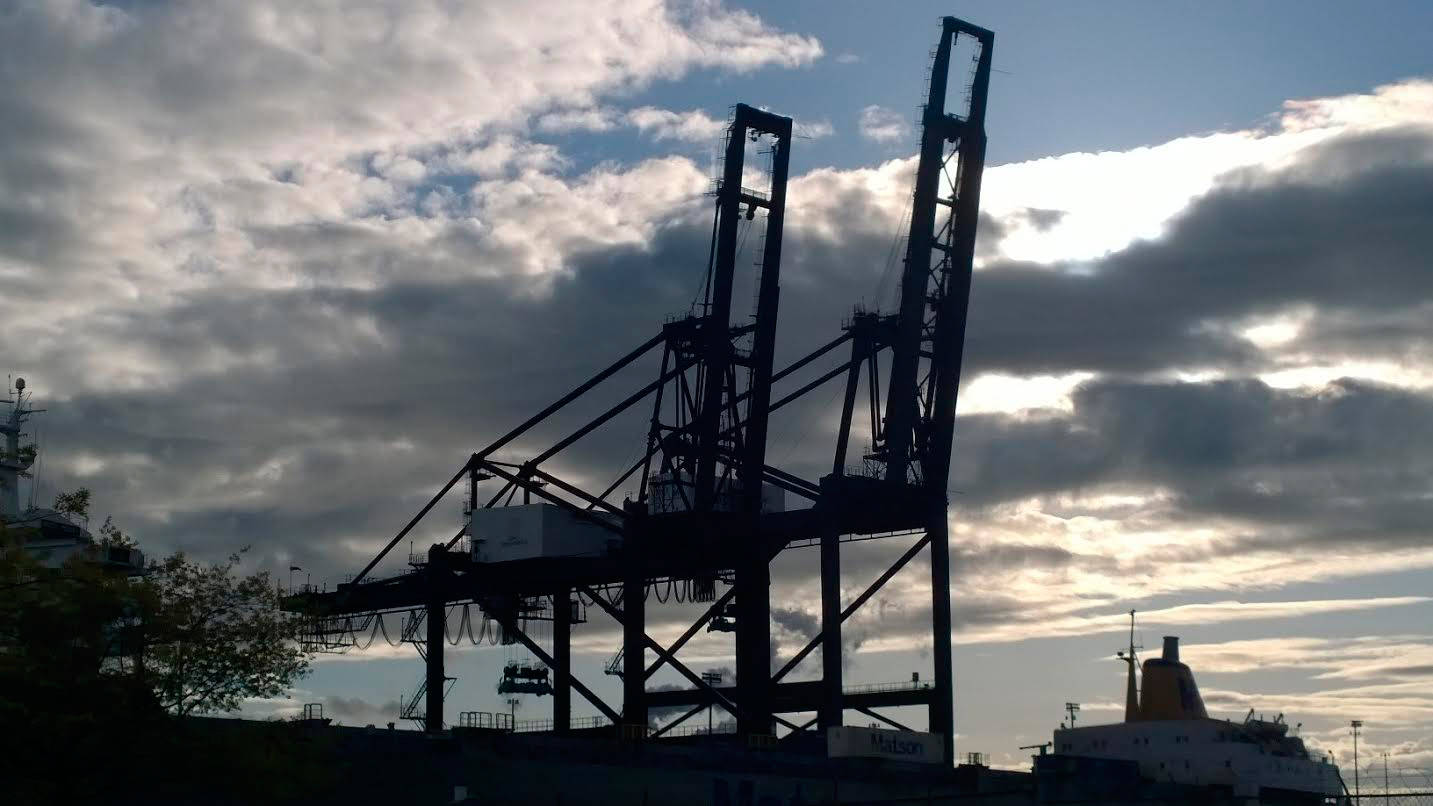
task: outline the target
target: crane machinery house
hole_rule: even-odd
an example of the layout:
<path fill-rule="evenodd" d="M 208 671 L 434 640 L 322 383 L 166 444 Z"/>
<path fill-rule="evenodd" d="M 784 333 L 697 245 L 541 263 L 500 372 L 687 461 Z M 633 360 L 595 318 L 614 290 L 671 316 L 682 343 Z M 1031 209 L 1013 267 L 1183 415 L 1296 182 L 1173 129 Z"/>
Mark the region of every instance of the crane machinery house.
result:
<path fill-rule="evenodd" d="M 607 526 L 604 522 L 620 528 L 617 516 L 608 513 L 590 512 L 578 514 L 564 507 L 547 502 L 514 506 L 476 509 L 470 514 L 469 533 L 472 537 L 472 557 L 475 562 L 498 563 L 542 558 L 603 557 L 621 544 L 621 532 Z"/>

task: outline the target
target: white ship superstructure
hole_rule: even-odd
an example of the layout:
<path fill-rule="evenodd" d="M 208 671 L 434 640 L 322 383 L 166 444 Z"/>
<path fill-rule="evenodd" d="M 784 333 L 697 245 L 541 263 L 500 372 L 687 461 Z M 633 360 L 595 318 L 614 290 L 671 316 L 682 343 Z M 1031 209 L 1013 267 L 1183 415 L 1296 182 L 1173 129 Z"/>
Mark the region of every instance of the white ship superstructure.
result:
<path fill-rule="evenodd" d="M 38 449 L 35 443 L 24 443 L 25 425 L 31 416 L 44 410 L 33 408 L 32 393 L 27 393 L 24 378 L 16 378 L 8 401 L 10 409 L 0 421 L 0 434 L 4 439 L 0 462 L 0 521 L 9 537 L 43 565 L 50 568 L 59 568 L 72 557 L 81 555 L 110 569 L 126 573 L 141 573 L 144 568 L 144 554 L 137 548 L 97 542 L 87 529 L 68 515 L 49 508 L 35 506 L 33 501 L 22 507 L 20 491 L 21 481 L 31 477 L 31 469 L 37 460 Z"/>
<path fill-rule="evenodd" d="M 27 402 L 24 378 L 14 380 L 13 400 L 8 400 L 11 409 L 0 423 L 0 435 L 4 438 L 3 451 L 0 455 L 0 520 L 8 521 L 21 515 L 20 479 L 30 477 L 30 469 L 36 460 L 37 450 L 34 444 L 22 444 L 24 424 L 35 411 Z"/>
<path fill-rule="evenodd" d="M 1326 756 L 1310 752 L 1300 737 L 1292 735 L 1282 714 L 1272 720 L 1255 719 L 1252 712 L 1241 721 L 1209 718 L 1189 667 L 1179 660 L 1178 637 L 1164 637 L 1163 656 L 1143 662 L 1142 687 L 1135 686 L 1136 660 L 1132 641 L 1129 654 L 1119 653 L 1129 666 L 1125 718 L 1121 723 L 1073 727 L 1063 725 L 1052 735 L 1055 754 L 1137 762 L 1141 778 L 1157 782 L 1228 790 L 1236 799 L 1248 802 L 1298 802 L 1321 803 L 1345 795 L 1338 768 Z"/>

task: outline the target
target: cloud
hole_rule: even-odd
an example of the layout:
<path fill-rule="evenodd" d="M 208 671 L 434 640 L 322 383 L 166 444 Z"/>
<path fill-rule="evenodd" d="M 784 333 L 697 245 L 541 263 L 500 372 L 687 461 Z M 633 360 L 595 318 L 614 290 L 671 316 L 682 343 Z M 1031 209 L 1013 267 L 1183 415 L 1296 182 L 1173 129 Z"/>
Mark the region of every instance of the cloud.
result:
<path fill-rule="evenodd" d="M 1070 415 L 979 415 L 962 420 L 959 439 L 962 449 L 952 473 L 961 508 L 977 508 L 1070 490 L 1117 487 L 1140 492 L 1135 505 L 1149 513 L 1191 522 L 1212 517 L 1243 523 L 1210 549 L 1219 554 L 1297 546 L 1432 547 L 1424 480 L 1433 472 L 1424 435 L 1433 434 L 1433 396 L 1350 379 L 1312 390 L 1278 390 L 1256 381 L 1218 381 L 1203 383 L 1154 383 L 1087 381 L 1074 389 Z"/>
<path fill-rule="evenodd" d="M 710 232 L 707 170 L 677 152 L 721 136 L 720 114 L 632 105 L 642 88 L 703 70 L 734 74 L 813 65 L 821 43 L 716 3 L 469 8 L 440 3 L 175 5 L 39 2 L 18 5 L 0 42 L 18 71 L 0 90 L 0 115 L 12 123 L 0 164 L 1 349 L 49 400 L 43 445 L 48 489 L 83 484 L 155 553 L 182 547 L 202 556 L 253 543 L 255 565 L 297 563 L 334 582 L 369 558 L 468 454 L 686 311 L 701 286 Z M 987 170 L 952 487 L 957 630 L 965 643 L 1108 631 L 1129 602 L 1168 624 L 1294 620 L 1322 613 L 1427 607 L 1419 598 L 1273 596 L 1281 586 L 1433 566 L 1427 493 L 1433 428 L 1427 221 L 1433 213 L 1433 141 L 1426 124 L 1433 82 L 1411 81 L 1352 96 L 1295 102 L 1265 129 L 1213 133 L 1122 152 L 1061 155 Z M 827 341 L 856 302 L 890 308 L 900 272 L 913 158 L 854 169 L 817 169 L 792 179 L 782 271 L 781 356 Z M 848 624 L 848 650 L 920 652 L 929 600 L 928 568 L 918 559 Z M 772 458 L 813 478 L 827 471 L 835 419 L 826 389 L 777 415 Z M 790 652 L 815 629 L 814 553 L 792 552 L 777 563 L 778 651 Z M 638 447 L 646 426 L 639 412 L 558 456 L 562 474 L 586 483 L 605 478 Z M 1343 654 L 1327 679 L 1387 687 L 1425 681 L 1423 655 Z M 573 131 L 604 131 L 639 144 L 626 160 L 588 163 L 543 137 Z M 846 590 L 861 590 L 901 549 L 896 540 L 851 545 L 842 556 Z M 857 131 L 878 143 L 912 143 L 907 119 L 882 107 L 867 107 Z M 621 396 L 604 386 L 591 403 L 511 449 L 514 459 Z M 461 517 L 456 495 L 413 538 L 415 546 L 450 537 Z M 609 652 L 614 631 L 599 620 L 577 634 L 583 653 Z M 692 656 L 719 666 L 731 651 L 726 636 L 701 634 Z M 654 613 L 652 633 L 671 638 L 692 608 Z M 656 372 L 643 364 L 610 385 L 631 390 Z M 804 137 L 830 136 L 829 120 L 802 123 Z M 752 282 L 749 246 L 739 281 Z"/>
<path fill-rule="evenodd" d="M 367 724 L 382 725 L 389 722 L 395 722 L 399 719 L 400 703 L 396 700 L 378 704 L 371 703 L 363 698 L 334 696 L 322 699 L 325 717 L 351 725 L 360 725 Z"/>
<path fill-rule="evenodd" d="M 1237 640 L 1210 644 L 1186 644 L 1181 647 L 1182 658 L 1202 672 L 1229 674 L 1284 667 L 1297 669 L 1313 674 L 1314 679 L 1389 682 L 1424 679 L 1433 674 L 1433 635 L 1399 635 L 1330 638 L 1312 636 Z"/>
<path fill-rule="evenodd" d="M 828 119 L 823 118 L 815 121 L 795 121 L 793 128 L 793 136 L 798 138 L 814 140 L 829 137 L 835 134 L 835 128 Z"/>
<path fill-rule="evenodd" d="M 673 139 L 692 142 L 716 142 L 726 127 L 725 121 L 713 119 L 698 109 L 683 113 L 651 107 L 641 107 L 627 112 L 627 120 L 640 131 L 658 141 Z"/>
<path fill-rule="evenodd" d="M 1426 597 L 1373 597 L 1364 599 L 1343 599 L 1254 602 L 1226 600 L 1152 609 L 1138 610 L 1142 626 L 1205 626 L 1264 620 L 1285 620 L 1320 614 L 1425 605 L 1433 600 Z M 1010 608 L 995 610 L 997 618 L 979 619 L 967 623 L 957 636 L 958 641 L 965 644 L 1019 641 L 1045 637 L 1089 635 L 1118 632 L 1122 626 L 1128 627 L 1128 614 L 1115 612 L 1082 612 L 1071 614 L 1069 607 L 1047 608 L 1032 602 L 1022 606 L 1012 599 Z M 1089 611 L 1089 607 L 1075 609 Z"/>
<path fill-rule="evenodd" d="M 602 132 L 611 130 L 617 126 L 621 117 L 617 110 L 610 108 L 587 108 L 562 110 L 546 113 L 537 118 L 535 125 L 539 132 L 547 132 L 564 133 L 576 131 Z"/>
<path fill-rule="evenodd" d="M 876 105 L 868 105 L 861 110 L 858 120 L 858 129 L 863 137 L 878 143 L 891 143 L 909 138 L 911 134 L 911 127 L 903 116 L 889 109 Z"/>
<path fill-rule="evenodd" d="M 697 109 L 682 112 L 650 106 L 642 106 L 623 111 L 613 107 L 593 107 L 563 110 L 546 113 L 536 118 L 534 125 L 539 133 L 568 133 L 576 131 L 609 132 L 622 127 L 630 127 L 658 142 L 675 141 L 716 145 L 725 130 L 726 123 L 710 116 L 705 111 Z M 811 140 L 832 136 L 835 131 L 829 120 L 823 118 L 813 121 L 796 121 L 793 132 L 796 137 Z"/>
<path fill-rule="evenodd" d="M 304 274 L 282 260 L 252 248 L 253 227 L 315 227 L 375 218 L 413 232 L 426 226 L 407 213 L 451 193 L 462 210 L 463 177 L 424 184 L 433 166 L 454 167 L 452 156 L 487 147 L 522 129 L 528 115 L 593 106 L 594 100 L 704 68 L 743 72 L 766 66 L 800 67 L 820 57 L 820 44 L 812 38 L 775 31 L 753 15 L 714 3 L 550 3 L 536 9 L 474 9 L 433 2 L 395 4 L 372 0 L 338 9 L 315 3 L 254 3 L 202 9 L 156 4 L 23 3 L 8 19 L 5 47 L 20 66 L 0 100 L 0 117 L 25 123 L 10 130 L 0 176 L 8 187 L 28 187 L 0 207 L 6 270 L 21 291 L 56 290 L 82 305 L 98 296 L 165 303 L 163 289 L 176 292 L 218 284 L 268 288 L 333 280 Z"/>
<path fill-rule="evenodd" d="M 1299 102 L 1264 127 L 1193 135 L 1126 151 L 1078 152 L 987 168 L 982 194 L 982 210 L 1012 224 L 1001 250 L 1012 260 L 1042 263 L 1096 260 L 1139 241 L 1159 238 L 1177 214 L 1225 181 L 1231 172 L 1253 168 L 1273 175 L 1308 158 L 1309 150 L 1333 139 L 1346 138 L 1350 140 L 1412 128 L 1428 136 L 1430 116 L 1423 112 L 1433 94 L 1433 80 L 1412 79 L 1358 95 Z M 1354 148 L 1347 163 L 1334 160 L 1319 166 L 1319 180 L 1330 186 L 1367 169 L 1363 156 L 1380 162 L 1388 158 L 1385 150 Z M 1035 227 L 1021 215 L 1029 208 L 1064 212 L 1057 226 Z M 1299 108 L 1334 110 L 1325 114 Z"/>

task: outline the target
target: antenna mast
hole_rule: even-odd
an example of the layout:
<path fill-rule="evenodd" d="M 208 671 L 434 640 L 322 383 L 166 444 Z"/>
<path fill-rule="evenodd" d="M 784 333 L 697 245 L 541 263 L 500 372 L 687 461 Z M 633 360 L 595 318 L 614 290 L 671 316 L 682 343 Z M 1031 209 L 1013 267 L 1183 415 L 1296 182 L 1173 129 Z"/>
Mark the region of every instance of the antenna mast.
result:
<path fill-rule="evenodd" d="M 13 380 L 14 396 L 9 414 L 0 423 L 0 434 L 3 438 L 3 451 L 0 455 L 0 518 L 8 518 L 20 515 L 19 479 L 31 476 L 30 471 L 35 462 L 37 454 L 35 444 L 21 446 L 20 441 L 24 424 L 31 415 L 40 411 L 27 404 L 25 395 L 26 383 L 22 377 Z"/>
<path fill-rule="evenodd" d="M 1137 721 L 1139 717 L 1139 705 L 1138 692 L 1136 680 L 1137 660 L 1135 638 L 1135 609 L 1129 610 L 1130 621 L 1130 628 L 1128 650 L 1116 654 L 1128 664 L 1125 721 L 1130 722 Z"/>

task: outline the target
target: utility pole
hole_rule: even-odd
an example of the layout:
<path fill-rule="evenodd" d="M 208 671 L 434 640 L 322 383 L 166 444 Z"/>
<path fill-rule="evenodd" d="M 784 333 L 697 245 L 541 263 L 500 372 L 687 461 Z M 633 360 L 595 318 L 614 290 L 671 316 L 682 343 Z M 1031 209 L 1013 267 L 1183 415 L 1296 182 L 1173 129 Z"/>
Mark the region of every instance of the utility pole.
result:
<path fill-rule="evenodd" d="M 1363 725 L 1363 720 L 1352 720 L 1351 723 L 1353 737 L 1354 751 L 1355 792 L 1354 795 L 1356 802 L 1360 797 L 1359 781 L 1358 750 L 1358 742 L 1359 732 Z"/>
<path fill-rule="evenodd" d="M 701 677 L 704 683 L 714 687 L 722 682 L 722 676 L 720 672 L 712 671 L 702 672 Z M 713 710 L 715 702 L 708 705 L 708 735 L 711 735 L 713 731 Z"/>
<path fill-rule="evenodd" d="M 1385 750 L 1383 754 L 1385 786 L 1385 800 L 1389 797 L 1390 792 L 1388 770 L 1388 754 Z"/>
<path fill-rule="evenodd" d="M 1070 728 L 1075 728 L 1076 714 L 1080 710 L 1080 706 L 1078 703 L 1068 702 L 1064 705 L 1069 715 L 1069 722 Z"/>

